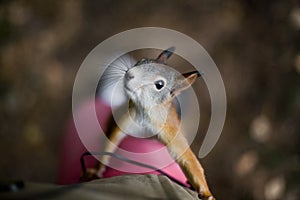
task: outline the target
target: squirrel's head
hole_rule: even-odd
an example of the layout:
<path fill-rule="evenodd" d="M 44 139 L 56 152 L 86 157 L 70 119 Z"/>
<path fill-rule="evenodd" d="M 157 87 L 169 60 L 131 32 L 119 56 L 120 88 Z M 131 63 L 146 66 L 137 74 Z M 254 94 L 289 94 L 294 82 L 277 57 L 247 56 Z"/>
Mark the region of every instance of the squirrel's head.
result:
<path fill-rule="evenodd" d="M 125 73 L 124 84 L 125 90 L 130 99 L 136 104 L 140 105 L 146 109 L 158 105 L 167 104 L 173 101 L 174 98 L 182 91 L 190 87 L 201 74 L 197 71 L 182 74 L 174 69 L 166 65 L 167 60 L 172 54 L 174 50 L 173 47 L 164 51 L 155 59 L 143 59 L 137 62 L 135 66 L 131 68 Z"/>

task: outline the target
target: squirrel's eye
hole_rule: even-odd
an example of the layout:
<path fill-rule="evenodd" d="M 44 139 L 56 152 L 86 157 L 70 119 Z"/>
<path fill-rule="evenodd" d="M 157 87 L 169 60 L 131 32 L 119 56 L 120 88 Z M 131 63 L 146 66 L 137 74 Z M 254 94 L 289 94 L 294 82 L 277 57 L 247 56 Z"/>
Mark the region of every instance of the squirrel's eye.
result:
<path fill-rule="evenodd" d="M 155 81 L 154 83 L 157 90 L 160 90 L 164 87 L 165 83 L 163 80 L 157 80 L 159 81 Z"/>

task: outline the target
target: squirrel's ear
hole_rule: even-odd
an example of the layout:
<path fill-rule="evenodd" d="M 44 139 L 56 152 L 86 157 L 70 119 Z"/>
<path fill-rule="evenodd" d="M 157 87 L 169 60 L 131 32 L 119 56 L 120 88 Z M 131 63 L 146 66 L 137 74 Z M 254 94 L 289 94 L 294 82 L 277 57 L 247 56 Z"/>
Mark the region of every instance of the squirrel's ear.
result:
<path fill-rule="evenodd" d="M 167 49 L 162 52 L 156 59 L 157 62 L 160 63 L 166 63 L 167 59 L 172 55 L 175 49 L 175 47 L 171 47 Z"/>
<path fill-rule="evenodd" d="M 178 95 L 180 92 L 190 87 L 196 80 L 196 79 L 202 75 L 200 72 L 196 71 L 192 71 L 192 72 L 185 73 L 180 76 L 177 80 L 177 81 L 174 87 L 171 91 L 171 95 L 174 96 Z"/>

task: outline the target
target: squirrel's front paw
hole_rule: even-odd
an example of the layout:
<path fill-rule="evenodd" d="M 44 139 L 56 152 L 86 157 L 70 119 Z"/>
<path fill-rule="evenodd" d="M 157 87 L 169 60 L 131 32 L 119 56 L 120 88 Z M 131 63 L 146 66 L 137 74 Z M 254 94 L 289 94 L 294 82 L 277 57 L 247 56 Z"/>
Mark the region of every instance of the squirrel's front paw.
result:
<path fill-rule="evenodd" d="M 205 193 L 200 193 L 199 196 L 200 199 L 203 200 L 216 200 L 212 195 L 211 193 L 207 193 L 203 192 Z"/>
<path fill-rule="evenodd" d="M 80 178 L 80 181 L 83 182 L 89 181 L 100 178 L 98 175 L 98 170 L 95 168 L 90 168 L 85 171 L 87 172 L 84 172 Z"/>
<path fill-rule="evenodd" d="M 200 194 L 199 193 L 199 198 L 202 200 L 216 200 L 212 195 L 208 196 L 207 196 Z"/>
<path fill-rule="evenodd" d="M 83 182 L 90 181 L 96 179 L 102 178 L 103 177 L 103 173 L 104 173 L 106 169 L 105 165 L 100 164 L 99 166 L 92 168 L 87 169 L 86 172 L 84 172 L 80 178 L 80 181 Z"/>
<path fill-rule="evenodd" d="M 193 178 L 194 184 L 192 184 L 196 192 L 197 191 L 199 193 L 198 197 L 200 198 L 198 199 L 207 200 L 215 200 L 215 199 L 209 190 L 209 189 L 205 181 L 201 180 L 194 176 Z"/>

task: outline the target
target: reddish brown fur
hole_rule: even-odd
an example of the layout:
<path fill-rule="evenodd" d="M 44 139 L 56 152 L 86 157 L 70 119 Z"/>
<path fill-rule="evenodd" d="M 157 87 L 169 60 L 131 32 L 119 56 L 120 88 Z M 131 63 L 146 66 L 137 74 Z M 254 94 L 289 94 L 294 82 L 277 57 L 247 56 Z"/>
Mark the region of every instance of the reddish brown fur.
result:
<path fill-rule="evenodd" d="M 159 134 L 158 138 L 167 146 L 169 151 L 172 156 L 178 163 L 192 185 L 195 189 L 205 197 L 213 196 L 212 195 L 209 189 L 205 178 L 204 171 L 201 165 L 196 157 L 193 153 L 188 144 L 187 141 L 179 129 L 180 121 L 174 106 L 172 106 L 168 115 L 167 122 L 163 126 L 162 132 Z"/>

